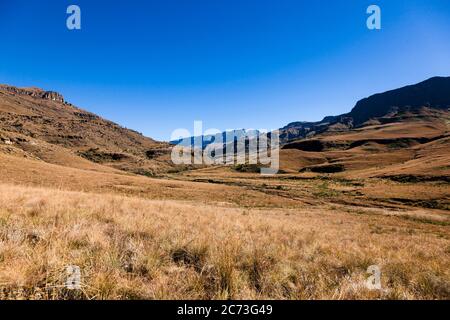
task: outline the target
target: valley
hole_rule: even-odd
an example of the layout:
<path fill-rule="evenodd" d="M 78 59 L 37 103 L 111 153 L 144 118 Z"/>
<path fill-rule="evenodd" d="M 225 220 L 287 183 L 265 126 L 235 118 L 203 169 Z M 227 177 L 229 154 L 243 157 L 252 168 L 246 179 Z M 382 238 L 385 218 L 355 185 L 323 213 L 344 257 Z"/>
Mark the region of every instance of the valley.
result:
<path fill-rule="evenodd" d="M 425 94 L 387 93 L 388 100 L 375 96 L 357 104 L 354 119 L 351 112 L 345 116 L 329 117 L 318 123 L 295 122 L 282 129 L 284 139 L 280 149 L 280 171 L 274 176 L 261 176 L 257 165 L 175 165 L 170 161 L 171 144 L 153 140 L 72 105 L 59 94 L 32 88 L 19 89 L 11 86 L 0 86 L 0 294 L 4 299 L 27 298 L 66 299 L 448 299 L 450 295 L 450 152 L 448 78 L 434 79 L 412 88 L 412 92 L 429 92 L 440 99 L 432 100 Z M 62 286 L 66 265 L 79 265 L 82 275 L 82 290 L 72 291 Z M 370 290 L 365 286 L 368 266 L 379 265 L 383 290 Z M 404 102 L 404 106 L 379 107 L 379 101 Z M 383 112 L 362 112 L 374 105 Z M 416 99 L 419 103 L 413 107 L 409 99 Z"/>

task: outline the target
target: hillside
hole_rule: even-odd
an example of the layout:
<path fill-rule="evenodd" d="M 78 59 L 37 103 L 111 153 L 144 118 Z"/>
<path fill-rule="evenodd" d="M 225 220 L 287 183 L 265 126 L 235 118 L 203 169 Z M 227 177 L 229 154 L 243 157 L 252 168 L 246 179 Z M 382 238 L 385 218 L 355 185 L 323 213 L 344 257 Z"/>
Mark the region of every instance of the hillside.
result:
<path fill-rule="evenodd" d="M 330 116 L 319 122 L 314 123 L 302 122 L 292 123 L 280 130 L 283 144 L 281 152 L 282 169 L 288 172 L 310 172 L 318 174 L 332 174 L 349 177 L 384 177 L 403 180 L 435 180 L 450 181 L 450 77 L 435 77 L 418 84 L 374 95 L 358 102 L 350 112 L 339 116 Z"/>
<path fill-rule="evenodd" d="M 42 159 L 48 162 L 76 167 L 85 163 L 85 159 L 100 164 L 135 173 L 152 175 L 160 171 L 166 170 L 172 166 L 165 156 L 170 149 L 168 144 L 157 142 L 135 131 L 121 127 L 92 113 L 83 110 L 65 101 L 61 94 L 36 88 L 18 88 L 10 86 L 0 85 L 0 140 L 3 144 L 3 151 L 14 154 L 21 153 L 25 156 Z"/>
<path fill-rule="evenodd" d="M 426 108 L 421 108 L 414 112 L 401 112 L 377 119 L 360 127 L 339 132 L 325 132 L 307 139 L 294 140 L 284 145 L 281 151 L 281 158 L 282 168 L 287 171 L 312 172 L 326 174 L 335 174 L 356 177 L 414 177 L 418 179 L 434 179 L 450 181 L 450 115 L 449 111 Z"/>
<path fill-rule="evenodd" d="M 364 125 L 368 122 L 378 119 L 378 121 L 388 122 L 398 120 L 398 117 L 408 112 L 418 113 L 416 112 L 424 107 L 440 110 L 448 111 L 450 107 L 450 77 L 434 77 L 417 84 L 373 95 L 357 102 L 354 108 L 348 113 L 336 116 L 327 116 L 322 121 L 314 122 L 293 122 L 280 129 L 280 137 L 283 142 L 288 142 L 294 140 L 313 136 L 321 133 L 341 131 L 359 127 Z"/>

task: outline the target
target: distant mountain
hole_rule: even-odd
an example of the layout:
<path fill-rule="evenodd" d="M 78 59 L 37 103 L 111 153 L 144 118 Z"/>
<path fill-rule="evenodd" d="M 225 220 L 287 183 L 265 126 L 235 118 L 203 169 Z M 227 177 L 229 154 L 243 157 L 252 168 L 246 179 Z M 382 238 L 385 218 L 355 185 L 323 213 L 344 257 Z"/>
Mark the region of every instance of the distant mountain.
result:
<path fill-rule="evenodd" d="M 348 113 L 337 116 L 329 116 L 318 122 L 294 122 L 281 129 L 281 141 L 286 142 L 312 136 L 328 131 L 340 131 L 352 128 L 358 127 L 371 120 L 386 116 L 390 113 L 394 114 L 408 110 L 415 111 L 423 107 L 435 109 L 446 110 L 450 107 L 450 77 L 433 77 L 423 82 L 398 89 L 376 94 L 357 102 L 356 106 Z"/>
<path fill-rule="evenodd" d="M 202 149 L 206 148 L 208 145 L 215 144 L 219 143 L 225 145 L 229 143 L 233 143 L 240 139 L 247 139 L 256 137 L 261 133 L 257 130 L 253 130 L 237 129 L 219 133 L 215 135 L 207 135 L 195 136 L 183 138 L 176 140 L 170 141 L 171 144 L 184 146 L 189 147 L 202 147 Z"/>

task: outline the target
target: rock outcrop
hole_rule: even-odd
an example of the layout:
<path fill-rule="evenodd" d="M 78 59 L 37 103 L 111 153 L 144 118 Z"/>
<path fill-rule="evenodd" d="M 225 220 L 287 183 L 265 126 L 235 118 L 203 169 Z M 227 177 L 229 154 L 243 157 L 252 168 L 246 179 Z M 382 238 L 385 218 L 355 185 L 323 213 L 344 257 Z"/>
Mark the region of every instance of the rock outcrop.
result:
<path fill-rule="evenodd" d="M 61 103 L 65 103 L 64 97 L 60 94 L 56 92 L 52 91 L 45 91 L 41 89 L 37 88 L 18 88 L 13 86 L 1 85 L 0 84 L 0 88 L 14 95 L 25 95 L 42 99 L 54 101 Z"/>

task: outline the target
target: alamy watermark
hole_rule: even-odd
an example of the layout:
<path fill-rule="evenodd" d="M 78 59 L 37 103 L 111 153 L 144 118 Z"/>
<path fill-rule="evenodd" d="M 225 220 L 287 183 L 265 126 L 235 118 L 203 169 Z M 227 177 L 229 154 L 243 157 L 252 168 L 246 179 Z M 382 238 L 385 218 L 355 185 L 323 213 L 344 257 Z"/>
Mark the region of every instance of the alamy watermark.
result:
<path fill-rule="evenodd" d="M 79 6 L 75 5 L 71 5 L 67 8 L 66 13 L 69 15 L 66 21 L 66 25 L 69 30 L 81 30 L 81 10 Z"/>
<path fill-rule="evenodd" d="M 381 268 L 377 265 L 372 265 L 368 267 L 367 272 L 370 275 L 366 281 L 366 287 L 370 290 L 380 290 L 382 289 L 381 282 Z"/>
<path fill-rule="evenodd" d="M 381 30 L 381 8 L 377 5 L 371 5 L 367 8 L 366 12 L 370 15 L 367 19 L 366 24 L 368 29 L 371 30 Z"/>
<path fill-rule="evenodd" d="M 81 8 L 77 5 L 71 5 L 67 7 L 66 13 L 70 16 L 67 17 L 66 23 L 66 27 L 70 30 L 81 30 Z M 367 8 L 366 12 L 369 16 L 366 21 L 366 25 L 369 30 L 381 30 L 381 9 L 378 5 L 372 4 Z"/>
<path fill-rule="evenodd" d="M 66 274 L 67 276 L 65 285 L 67 289 L 72 290 L 80 290 L 81 288 L 81 271 L 79 266 L 71 265 L 66 267 Z"/>
<path fill-rule="evenodd" d="M 173 163 L 179 165 L 255 165 L 259 167 L 262 175 L 273 175 L 278 173 L 279 169 L 279 150 L 280 146 L 278 129 L 274 131 L 249 129 L 247 130 L 231 130 L 221 131 L 217 129 L 211 129 L 203 130 L 203 123 L 200 121 L 194 121 L 194 134 L 186 129 L 178 129 L 173 132 L 171 136 L 171 142 L 175 144 L 172 150 L 171 158 Z"/>

